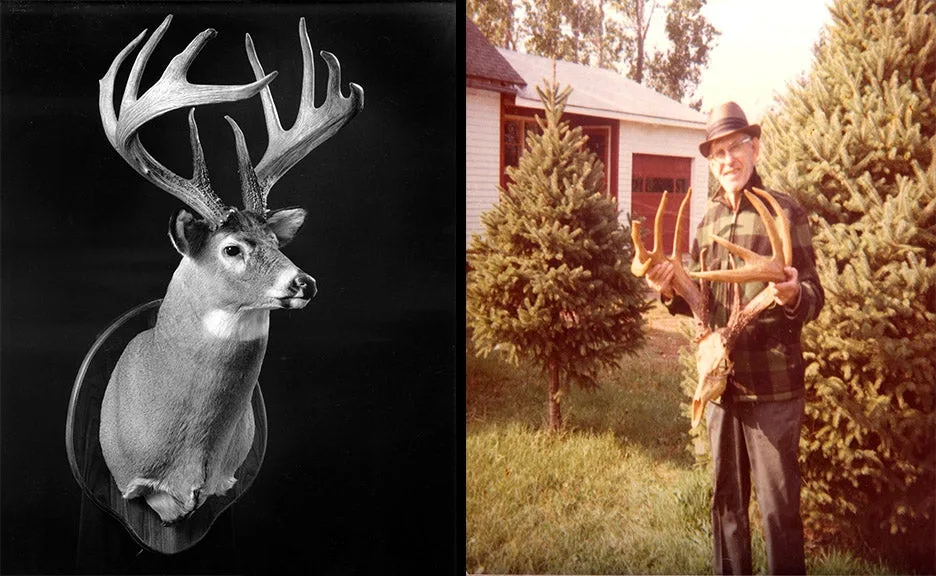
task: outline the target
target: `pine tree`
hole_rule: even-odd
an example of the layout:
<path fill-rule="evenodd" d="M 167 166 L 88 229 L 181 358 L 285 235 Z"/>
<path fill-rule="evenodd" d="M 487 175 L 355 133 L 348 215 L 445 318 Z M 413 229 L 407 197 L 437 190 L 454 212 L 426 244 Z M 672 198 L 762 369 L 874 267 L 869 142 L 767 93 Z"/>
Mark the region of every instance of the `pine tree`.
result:
<path fill-rule="evenodd" d="M 647 309 L 642 284 L 628 271 L 632 253 L 628 231 L 619 223 L 616 203 L 602 191 L 603 167 L 597 156 L 586 148 L 587 139 L 579 128 L 574 129 L 560 119 L 572 88 L 562 89 L 554 82 L 537 90 L 545 108 L 545 117 L 536 117 L 542 133 L 530 133 L 517 168 L 507 168 L 511 184 L 499 190 L 499 202 L 481 217 L 486 233 L 473 236 L 467 255 L 469 267 L 466 290 L 467 320 L 474 346 L 482 356 L 501 348 L 513 364 L 529 359 L 549 378 L 548 408 L 549 426 L 554 431 L 561 426 L 560 400 L 572 381 L 585 388 L 595 387 L 602 369 L 617 365 L 622 355 L 635 352 L 644 342 L 642 313 Z"/>
<path fill-rule="evenodd" d="M 800 449 L 804 475 L 804 516 L 814 525 L 879 529 L 922 542 L 918 549 L 932 571 L 936 504 L 936 3 L 932 0 L 837 0 L 831 10 L 832 20 L 815 50 L 815 61 L 809 75 L 790 87 L 764 121 L 763 175 L 771 187 L 790 192 L 812 215 L 820 277 L 826 293 L 826 304 L 818 319 L 804 327 L 803 340 L 807 363 L 807 418 Z"/>

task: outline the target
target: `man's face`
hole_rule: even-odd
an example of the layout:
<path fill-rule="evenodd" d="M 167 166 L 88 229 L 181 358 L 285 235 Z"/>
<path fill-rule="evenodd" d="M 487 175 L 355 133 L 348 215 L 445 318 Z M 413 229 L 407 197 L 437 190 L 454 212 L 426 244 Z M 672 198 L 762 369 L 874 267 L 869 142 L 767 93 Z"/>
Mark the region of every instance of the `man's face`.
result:
<path fill-rule="evenodd" d="M 712 143 L 710 148 L 709 163 L 710 169 L 726 192 L 732 195 L 738 194 L 752 175 L 759 152 L 759 139 L 742 133 L 729 135 Z"/>

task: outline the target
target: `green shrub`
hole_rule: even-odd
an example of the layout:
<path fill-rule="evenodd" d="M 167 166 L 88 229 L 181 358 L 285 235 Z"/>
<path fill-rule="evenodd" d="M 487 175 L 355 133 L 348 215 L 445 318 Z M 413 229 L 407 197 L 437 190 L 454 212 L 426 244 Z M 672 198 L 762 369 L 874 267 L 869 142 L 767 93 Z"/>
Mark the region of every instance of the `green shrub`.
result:
<path fill-rule="evenodd" d="M 804 512 L 808 526 L 862 533 L 865 538 L 879 530 L 898 536 L 897 548 L 913 568 L 934 571 L 936 507 L 936 294 L 936 4 L 931 0 L 837 0 L 831 10 L 833 19 L 815 50 L 815 63 L 807 76 L 791 87 L 764 121 L 764 176 L 770 186 L 790 193 L 811 212 L 820 277 L 826 292 L 826 304 L 818 319 L 805 327 L 803 337 L 807 368 L 807 413 L 801 453 L 804 475 Z"/>

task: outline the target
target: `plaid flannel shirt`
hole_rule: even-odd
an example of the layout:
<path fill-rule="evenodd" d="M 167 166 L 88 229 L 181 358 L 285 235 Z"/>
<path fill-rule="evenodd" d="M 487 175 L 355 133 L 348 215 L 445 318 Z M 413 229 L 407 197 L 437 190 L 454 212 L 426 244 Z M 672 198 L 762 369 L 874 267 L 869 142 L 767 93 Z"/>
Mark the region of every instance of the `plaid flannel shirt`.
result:
<path fill-rule="evenodd" d="M 800 337 L 803 324 L 815 318 L 824 304 L 824 293 L 816 272 L 812 236 L 806 213 L 790 196 L 770 191 L 790 219 L 793 267 L 797 269 L 801 290 L 799 300 L 786 306 L 773 305 L 765 310 L 742 331 L 730 356 L 734 368 L 724 395 L 739 401 L 776 401 L 796 398 L 804 394 L 804 366 Z M 703 218 L 697 230 L 691 253 L 693 270 L 698 270 L 701 250 L 706 249 L 705 269 L 709 270 L 735 268 L 734 258 L 720 245 L 711 240 L 713 233 L 738 245 L 768 256 L 772 253 L 769 238 L 761 218 L 747 198 L 742 195 L 738 212 L 734 213 L 726 200 L 724 190 L 720 188 L 709 201 Z M 734 293 L 731 283 L 709 282 L 710 326 L 723 327 L 727 322 Z M 741 286 L 742 306 L 767 286 L 765 282 L 751 282 Z M 676 296 L 672 300 L 663 302 L 672 314 L 692 314 L 683 298 Z M 756 187 L 763 189 L 763 185 L 755 170 L 745 189 Z"/>

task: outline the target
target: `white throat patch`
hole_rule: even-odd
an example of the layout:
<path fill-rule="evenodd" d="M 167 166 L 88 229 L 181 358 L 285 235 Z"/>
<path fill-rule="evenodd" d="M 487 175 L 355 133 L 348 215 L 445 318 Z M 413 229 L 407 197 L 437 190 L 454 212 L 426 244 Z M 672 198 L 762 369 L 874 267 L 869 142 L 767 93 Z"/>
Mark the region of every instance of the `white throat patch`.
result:
<path fill-rule="evenodd" d="M 238 313 L 234 313 L 219 309 L 215 309 L 208 312 L 204 317 L 202 321 L 203 326 L 207 333 L 216 338 L 227 340 L 248 341 L 259 339 L 267 336 L 269 331 L 269 310 L 250 310 Z"/>

